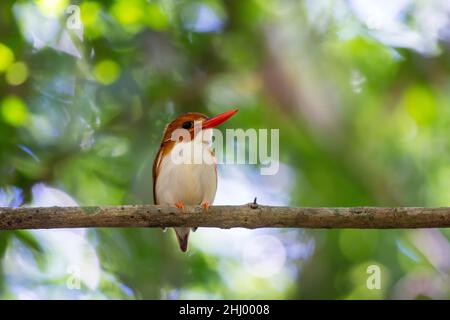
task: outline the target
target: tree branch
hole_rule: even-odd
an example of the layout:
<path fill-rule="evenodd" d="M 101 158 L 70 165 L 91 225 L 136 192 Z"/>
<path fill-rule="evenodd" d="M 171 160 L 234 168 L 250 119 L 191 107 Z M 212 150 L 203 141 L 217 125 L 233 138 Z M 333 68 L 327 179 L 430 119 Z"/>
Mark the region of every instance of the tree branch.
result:
<path fill-rule="evenodd" d="M 312 208 L 263 206 L 255 204 L 248 204 L 240 206 L 212 206 L 207 213 L 201 207 L 186 207 L 183 213 L 176 208 L 149 205 L 127 206 L 87 207 L 57 207 L 35 208 L 0 208 L 0 230 L 68 228 L 111 227 L 207 227 L 230 228 L 234 227 L 255 228 L 267 227 L 304 228 L 361 228 L 366 229 L 401 228 L 427 228 L 450 227 L 450 207 L 434 208 L 422 208 L 404 207 L 394 208 L 372 207 L 334 208 Z"/>

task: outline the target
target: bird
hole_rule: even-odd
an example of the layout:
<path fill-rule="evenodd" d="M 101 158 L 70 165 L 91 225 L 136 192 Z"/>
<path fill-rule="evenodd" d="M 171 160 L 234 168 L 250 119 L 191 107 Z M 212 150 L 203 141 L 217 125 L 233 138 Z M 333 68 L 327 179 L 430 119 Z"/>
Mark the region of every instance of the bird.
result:
<path fill-rule="evenodd" d="M 153 163 L 153 196 L 155 205 L 174 206 L 183 212 L 185 205 L 201 206 L 206 213 L 214 200 L 217 188 L 217 163 L 212 146 L 212 128 L 217 127 L 238 112 L 238 109 L 232 109 L 213 117 L 208 117 L 201 113 L 189 112 L 179 116 L 168 124 L 164 129 L 160 146 Z M 174 230 L 181 252 L 187 252 L 190 228 L 184 227 L 175 227 Z M 179 160 L 185 155 L 184 161 Z M 180 132 L 180 136 L 175 135 Z M 194 232 L 197 228 L 192 228 Z"/>

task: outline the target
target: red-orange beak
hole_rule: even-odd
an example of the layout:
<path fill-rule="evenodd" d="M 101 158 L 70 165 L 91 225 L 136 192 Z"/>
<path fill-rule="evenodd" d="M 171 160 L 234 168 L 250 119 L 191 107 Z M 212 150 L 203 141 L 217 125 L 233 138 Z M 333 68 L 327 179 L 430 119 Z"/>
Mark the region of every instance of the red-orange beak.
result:
<path fill-rule="evenodd" d="M 210 118 L 206 119 L 202 124 L 202 129 L 206 129 L 213 128 L 221 124 L 238 112 L 238 109 L 233 109 L 231 110 L 230 110 Z"/>

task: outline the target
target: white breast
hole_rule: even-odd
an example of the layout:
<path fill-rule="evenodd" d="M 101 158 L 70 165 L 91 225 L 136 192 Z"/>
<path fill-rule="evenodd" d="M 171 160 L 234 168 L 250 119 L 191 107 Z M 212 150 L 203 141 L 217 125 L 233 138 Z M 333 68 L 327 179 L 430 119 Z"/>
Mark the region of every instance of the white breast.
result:
<path fill-rule="evenodd" d="M 192 150 L 190 163 L 179 163 L 179 161 L 174 161 L 175 158 L 174 151 L 179 153 L 181 148 L 175 148 L 161 160 L 160 168 L 155 187 L 156 197 L 161 205 L 173 205 L 180 201 L 186 205 L 199 205 L 206 200 L 209 204 L 213 204 L 217 186 L 217 179 L 215 159 L 211 152 L 211 146 L 200 137 L 186 143 L 185 142 L 177 143 L 178 147 L 182 144 L 182 150 Z M 203 163 L 193 163 L 195 158 L 200 160 L 199 156 L 203 156 Z"/>

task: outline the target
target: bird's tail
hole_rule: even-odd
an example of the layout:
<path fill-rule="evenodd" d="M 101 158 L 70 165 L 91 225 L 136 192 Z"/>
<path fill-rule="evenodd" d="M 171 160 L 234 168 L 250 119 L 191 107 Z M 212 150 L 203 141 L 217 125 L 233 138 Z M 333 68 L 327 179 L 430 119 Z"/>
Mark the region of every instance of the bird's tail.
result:
<path fill-rule="evenodd" d="M 182 252 L 187 252 L 189 234 L 190 232 L 190 228 L 174 228 L 174 230 L 176 234 L 179 245 L 180 248 Z"/>

